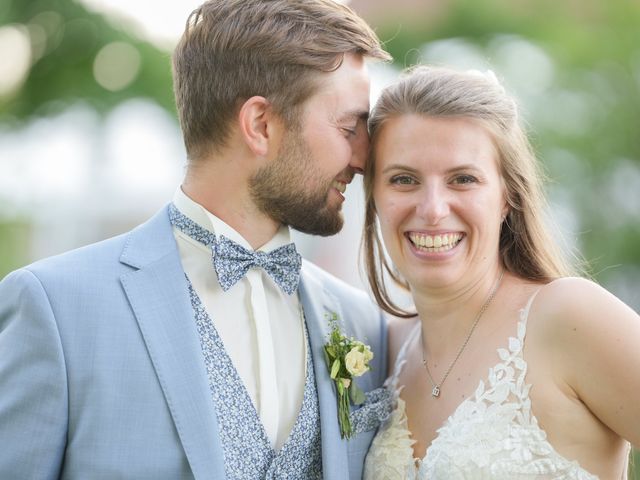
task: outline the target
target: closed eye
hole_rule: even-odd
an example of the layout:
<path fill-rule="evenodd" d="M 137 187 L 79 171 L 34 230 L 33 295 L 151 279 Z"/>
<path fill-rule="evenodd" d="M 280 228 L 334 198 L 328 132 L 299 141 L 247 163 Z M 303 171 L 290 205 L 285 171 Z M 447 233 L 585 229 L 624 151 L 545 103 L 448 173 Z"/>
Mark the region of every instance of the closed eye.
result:
<path fill-rule="evenodd" d="M 353 126 L 355 127 L 340 127 L 340 128 L 343 133 L 345 137 L 349 137 L 357 135 L 356 134 L 356 130 L 357 126 Z"/>

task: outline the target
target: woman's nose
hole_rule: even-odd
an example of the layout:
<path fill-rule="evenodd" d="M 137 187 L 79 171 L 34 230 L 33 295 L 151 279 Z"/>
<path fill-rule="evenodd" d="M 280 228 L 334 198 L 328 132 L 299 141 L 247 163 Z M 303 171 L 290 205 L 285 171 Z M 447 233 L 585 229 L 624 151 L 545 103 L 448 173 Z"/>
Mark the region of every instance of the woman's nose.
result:
<path fill-rule="evenodd" d="M 448 216 L 450 211 L 448 198 L 446 193 L 442 188 L 435 186 L 429 186 L 424 189 L 417 205 L 416 206 L 416 211 L 419 216 L 425 220 L 428 225 L 434 226 L 439 224 L 442 220 Z"/>

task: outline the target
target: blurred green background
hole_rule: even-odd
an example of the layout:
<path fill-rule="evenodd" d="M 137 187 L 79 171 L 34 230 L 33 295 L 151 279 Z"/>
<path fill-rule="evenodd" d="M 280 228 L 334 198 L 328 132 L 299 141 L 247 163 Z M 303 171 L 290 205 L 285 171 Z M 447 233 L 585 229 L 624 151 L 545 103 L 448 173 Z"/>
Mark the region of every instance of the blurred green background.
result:
<path fill-rule="evenodd" d="M 0 278 L 13 269 L 47 255 L 125 231 L 166 202 L 179 182 L 184 156 L 174 110 L 170 69 L 171 41 L 152 41 L 138 23 L 121 13 L 108 13 L 99 0 L 85 3 L 68 0 L 3 0 L 0 4 L 0 274 Z M 485 0 L 351 0 L 350 5 L 372 24 L 394 57 L 397 70 L 419 62 L 451 64 L 465 68 L 492 69 L 519 98 L 533 142 L 549 176 L 550 215 L 567 250 L 578 250 L 589 264 L 592 277 L 639 311 L 640 299 L 640 2 L 629 0 Z M 162 15 L 161 6 L 148 2 L 148 16 Z M 123 182 L 121 172 L 133 171 L 139 183 Z M 373 68 L 372 72 L 390 81 L 395 74 Z M 172 20 L 182 26 L 190 8 L 184 8 L 184 15 Z M 59 136 L 67 140 L 62 146 L 55 141 Z M 135 153 L 125 154 L 136 144 Z"/>

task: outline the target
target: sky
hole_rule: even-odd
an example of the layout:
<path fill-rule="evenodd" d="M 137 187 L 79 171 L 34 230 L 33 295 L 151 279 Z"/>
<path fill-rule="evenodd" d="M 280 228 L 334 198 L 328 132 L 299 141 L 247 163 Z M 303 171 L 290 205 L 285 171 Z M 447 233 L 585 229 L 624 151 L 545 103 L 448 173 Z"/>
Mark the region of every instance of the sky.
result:
<path fill-rule="evenodd" d="M 191 12 L 201 4 L 202 0 L 159 1 L 149 0 L 79 0 L 89 8 L 94 11 L 107 14 L 116 20 L 131 20 L 140 34 L 161 48 L 169 49 L 176 43 L 184 28 L 186 20 Z"/>
<path fill-rule="evenodd" d="M 169 50 L 173 48 L 184 29 L 186 20 L 191 12 L 201 4 L 203 0 L 156 1 L 151 0 L 79 0 L 91 10 L 107 14 L 117 20 L 127 19 L 133 22 L 139 34 L 161 48 Z M 350 0 L 338 0 L 342 3 L 348 4 Z"/>

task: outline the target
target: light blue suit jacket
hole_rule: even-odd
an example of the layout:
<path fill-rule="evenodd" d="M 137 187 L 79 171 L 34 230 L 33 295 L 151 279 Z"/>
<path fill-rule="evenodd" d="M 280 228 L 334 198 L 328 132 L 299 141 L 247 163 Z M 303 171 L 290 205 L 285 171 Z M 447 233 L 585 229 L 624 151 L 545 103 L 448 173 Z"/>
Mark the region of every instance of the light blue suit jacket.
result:
<path fill-rule="evenodd" d="M 224 467 L 217 422 L 180 258 L 165 208 L 143 225 L 124 235 L 36 263 L 8 275 L 0 284 L 0 479 L 133 479 L 138 480 L 225 479 Z M 374 308 L 366 296 L 305 261 L 299 289 L 308 325 L 320 402 L 324 478 L 334 480 L 361 479 L 363 460 L 374 432 L 364 432 L 347 441 L 340 439 L 334 388 L 324 363 L 322 348 L 329 331 L 325 313 L 334 312 L 344 321 L 346 333 L 370 344 L 375 354 L 372 371 L 357 380 L 365 391 L 381 386 L 386 372 L 386 328 L 379 310 Z"/>

